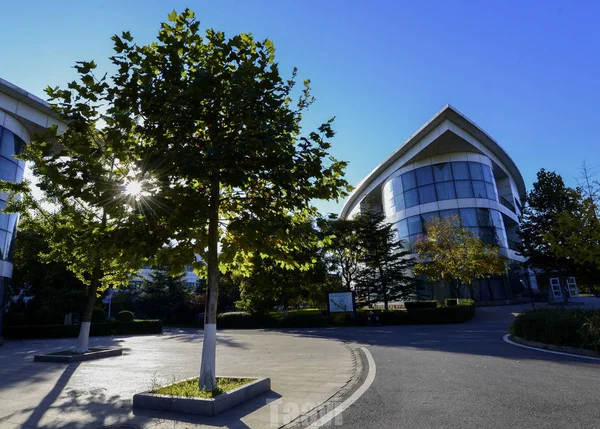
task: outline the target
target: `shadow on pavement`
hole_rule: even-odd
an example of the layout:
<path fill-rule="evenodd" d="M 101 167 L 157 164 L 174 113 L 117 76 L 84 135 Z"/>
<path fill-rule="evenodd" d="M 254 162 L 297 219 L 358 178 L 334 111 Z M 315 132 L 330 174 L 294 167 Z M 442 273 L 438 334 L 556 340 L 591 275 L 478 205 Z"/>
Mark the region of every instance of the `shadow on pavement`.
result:
<path fill-rule="evenodd" d="M 520 306 L 515 308 L 510 307 L 498 308 L 478 308 L 476 317 L 470 321 L 462 324 L 436 325 L 413 325 L 331 328 L 305 329 L 288 329 L 279 331 L 291 335 L 340 340 L 346 342 L 353 342 L 369 346 L 375 346 L 420 349 L 461 354 L 468 354 L 497 357 L 509 359 L 550 361 L 572 365 L 574 363 L 581 365 L 600 366 L 597 362 L 572 357 L 562 356 L 526 349 L 511 345 L 503 341 L 503 336 L 508 333 L 510 322 L 514 319 L 514 315 L 532 307 Z"/>

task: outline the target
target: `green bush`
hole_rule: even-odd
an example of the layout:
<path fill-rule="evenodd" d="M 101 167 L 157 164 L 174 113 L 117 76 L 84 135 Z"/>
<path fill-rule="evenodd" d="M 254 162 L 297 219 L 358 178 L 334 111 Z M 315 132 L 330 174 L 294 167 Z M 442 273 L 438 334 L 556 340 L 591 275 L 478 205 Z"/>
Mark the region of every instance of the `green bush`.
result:
<path fill-rule="evenodd" d="M 457 305 L 457 299 L 455 298 L 449 298 L 445 299 L 445 305 L 446 307 L 455 306 Z"/>
<path fill-rule="evenodd" d="M 123 310 L 118 313 L 116 317 L 116 320 L 122 322 L 132 322 L 136 319 L 132 311 Z"/>
<path fill-rule="evenodd" d="M 417 309 L 430 308 L 434 308 L 438 307 L 438 301 L 434 300 L 429 300 L 425 301 L 413 301 L 405 302 L 404 304 L 406 309 L 409 310 Z"/>
<path fill-rule="evenodd" d="M 560 309 L 541 309 L 527 312 L 518 316 L 511 325 L 511 332 L 515 335 L 526 340 L 535 341 L 542 343 L 600 351 L 600 311 L 596 310 Z"/>
<path fill-rule="evenodd" d="M 4 326 L 4 337 L 8 339 L 56 338 L 61 338 L 78 337 L 80 328 L 80 325 L 23 325 L 19 326 Z M 92 323 L 90 327 L 90 336 L 96 336 L 123 335 L 133 335 L 156 334 L 162 332 L 162 322 L 159 320 L 136 320 L 132 322 L 118 322 Z"/>
<path fill-rule="evenodd" d="M 296 313 L 291 313 L 287 316 L 282 319 L 280 323 L 280 327 L 285 328 L 308 328 L 323 327 L 328 325 L 328 317 L 320 312 L 303 312 L 305 313 L 300 312 Z M 341 321 L 338 317 L 338 322 Z"/>
<path fill-rule="evenodd" d="M 379 315 L 382 325 L 426 324 L 440 324 L 463 323 L 473 318 L 475 314 L 475 308 L 473 300 L 463 300 L 460 305 L 450 307 L 446 307 L 432 308 L 434 307 L 413 309 L 406 311 L 398 311 L 384 312 Z"/>

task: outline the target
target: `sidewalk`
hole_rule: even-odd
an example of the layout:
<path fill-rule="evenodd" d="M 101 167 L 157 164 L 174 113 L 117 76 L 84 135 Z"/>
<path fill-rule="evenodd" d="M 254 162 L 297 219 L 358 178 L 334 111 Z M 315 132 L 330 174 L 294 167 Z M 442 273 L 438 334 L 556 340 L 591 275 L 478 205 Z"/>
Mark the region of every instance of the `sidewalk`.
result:
<path fill-rule="evenodd" d="M 118 346 L 124 348 L 124 356 L 66 365 L 62 364 L 33 362 L 33 355 L 66 348 L 75 344 L 76 339 L 9 341 L 0 349 L 0 428 L 7 428 L 85 428 L 98 428 L 114 425 L 124 425 L 128 428 L 277 428 L 325 401 L 345 385 L 354 373 L 354 363 L 351 351 L 341 342 L 296 334 L 265 331 L 223 331 L 218 334 L 217 375 L 266 376 L 271 378 L 272 391 L 214 418 L 169 414 L 146 411 L 133 412 L 131 406 L 133 394 L 148 390 L 153 381 L 161 383 L 198 375 L 203 331 L 190 329 L 166 329 L 162 335 L 130 337 L 96 337 L 91 339 L 90 346 Z"/>

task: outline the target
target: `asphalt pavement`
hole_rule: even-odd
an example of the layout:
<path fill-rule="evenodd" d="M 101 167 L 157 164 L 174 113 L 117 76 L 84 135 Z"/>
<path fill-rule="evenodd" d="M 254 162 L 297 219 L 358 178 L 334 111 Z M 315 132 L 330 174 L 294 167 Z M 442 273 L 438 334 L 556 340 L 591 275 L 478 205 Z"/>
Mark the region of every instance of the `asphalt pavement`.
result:
<path fill-rule="evenodd" d="M 433 428 L 562 428 L 600 428 L 600 362 L 555 355 L 521 348 L 508 344 L 502 339 L 514 314 L 527 307 L 480 308 L 475 319 L 465 324 L 457 325 L 406 326 L 304 331 L 303 335 L 334 338 L 366 345 L 376 364 L 376 377 L 369 390 L 331 423 L 344 428 Z"/>

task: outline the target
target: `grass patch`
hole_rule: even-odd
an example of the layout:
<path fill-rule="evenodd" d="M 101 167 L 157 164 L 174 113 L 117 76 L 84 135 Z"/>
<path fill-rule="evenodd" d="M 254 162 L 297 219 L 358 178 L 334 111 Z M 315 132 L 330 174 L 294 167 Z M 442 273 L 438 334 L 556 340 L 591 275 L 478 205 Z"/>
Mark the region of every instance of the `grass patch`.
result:
<path fill-rule="evenodd" d="M 105 349 L 97 348 L 89 348 L 87 352 L 83 353 L 78 353 L 74 350 L 70 350 L 60 351 L 48 353 L 48 355 L 66 356 L 70 356 L 100 351 L 104 350 Z"/>
<path fill-rule="evenodd" d="M 217 377 L 217 388 L 211 391 L 204 391 L 199 389 L 198 382 L 198 377 L 173 384 L 167 386 L 154 388 L 150 393 L 160 394 L 164 395 L 184 397 L 189 397 L 212 398 L 223 393 L 233 390 L 256 380 L 255 378 L 235 378 Z"/>

